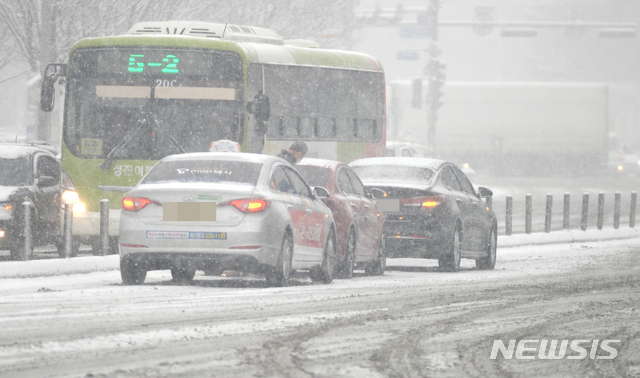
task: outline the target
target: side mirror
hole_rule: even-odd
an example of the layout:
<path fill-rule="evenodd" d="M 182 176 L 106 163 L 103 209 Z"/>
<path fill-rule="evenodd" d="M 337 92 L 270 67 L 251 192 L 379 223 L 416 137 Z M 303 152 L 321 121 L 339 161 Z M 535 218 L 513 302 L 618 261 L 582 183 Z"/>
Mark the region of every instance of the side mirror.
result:
<path fill-rule="evenodd" d="M 37 180 L 37 186 L 40 187 L 50 187 L 55 185 L 56 181 L 54 177 L 48 176 L 40 176 Z"/>
<path fill-rule="evenodd" d="M 489 189 L 484 187 L 478 187 L 478 197 L 481 198 L 488 198 L 493 196 L 493 192 Z"/>
<path fill-rule="evenodd" d="M 315 186 L 317 187 L 313 187 L 313 192 L 316 198 L 321 199 L 326 199 L 330 197 L 330 195 L 329 191 L 325 188 L 321 186 Z"/>
<path fill-rule="evenodd" d="M 386 197 L 387 195 L 387 193 L 380 189 L 376 188 L 372 188 L 370 189 L 371 197 L 374 199 L 381 199 Z"/>
<path fill-rule="evenodd" d="M 46 66 L 41 86 L 40 110 L 44 112 L 49 112 L 53 110 L 55 101 L 55 82 L 60 77 L 65 76 L 67 64 L 51 63 Z"/>

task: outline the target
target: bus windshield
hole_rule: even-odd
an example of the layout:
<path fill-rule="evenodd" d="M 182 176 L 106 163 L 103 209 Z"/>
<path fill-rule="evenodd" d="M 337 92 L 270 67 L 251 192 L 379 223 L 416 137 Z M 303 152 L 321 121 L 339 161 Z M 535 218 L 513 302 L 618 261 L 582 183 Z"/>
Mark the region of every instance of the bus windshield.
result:
<path fill-rule="evenodd" d="M 238 54 L 224 51 L 213 51 L 177 48 L 134 47 L 112 48 L 79 48 L 71 57 L 69 69 L 69 81 L 66 112 L 65 143 L 74 155 L 87 158 L 105 158 L 112 150 L 118 159 L 157 160 L 171 154 L 186 152 L 208 151 L 211 141 L 223 139 L 242 141 L 243 77 L 241 58 Z"/>

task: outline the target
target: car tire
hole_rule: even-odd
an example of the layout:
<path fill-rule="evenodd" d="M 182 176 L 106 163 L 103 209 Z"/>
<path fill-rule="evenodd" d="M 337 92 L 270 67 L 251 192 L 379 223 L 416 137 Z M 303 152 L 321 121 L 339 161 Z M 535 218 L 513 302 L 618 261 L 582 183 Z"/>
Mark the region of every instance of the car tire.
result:
<path fill-rule="evenodd" d="M 497 234 L 496 227 L 492 227 L 492 228 L 489 234 L 489 238 L 487 248 L 487 256 L 480 259 L 476 259 L 476 268 L 480 270 L 491 270 L 495 268 L 496 261 L 497 247 Z"/>
<path fill-rule="evenodd" d="M 196 269 L 188 267 L 172 267 L 171 272 L 172 278 L 174 282 L 185 283 L 191 283 L 195 277 Z"/>
<path fill-rule="evenodd" d="M 439 267 L 441 270 L 454 272 L 458 271 L 460 267 L 462 242 L 461 237 L 460 228 L 456 226 L 446 255 L 441 257 L 438 259 Z"/>
<path fill-rule="evenodd" d="M 378 250 L 378 259 L 374 262 L 369 263 L 365 267 L 365 274 L 370 276 L 377 275 L 383 275 L 386 269 L 386 239 L 384 235 L 381 235 Z"/>
<path fill-rule="evenodd" d="M 280 252 L 276 266 L 269 270 L 265 276 L 268 286 L 279 287 L 284 287 L 289 285 L 291 274 L 291 263 L 293 252 L 293 240 L 291 234 L 287 231 L 283 239 Z"/>
<path fill-rule="evenodd" d="M 334 230 L 331 229 L 325 245 L 321 267 L 315 267 L 310 270 L 310 276 L 313 282 L 318 282 L 328 284 L 333 281 L 336 249 L 336 239 Z"/>
<path fill-rule="evenodd" d="M 147 270 L 143 263 L 132 259 L 125 259 L 120 261 L 120 267 L 121 277 L 124 285 L 139 285 L 143 284 L 147 274 Z"/>
<path fill-rule="evenodd" d="M 348 235 L 344 259 L 340 263 L 337 270 L 337 278 L 344 279 L 351 279 L 353 276 L 355 261 L 356 239 L 355 232 L 353 228 L 351 228 Z"/>

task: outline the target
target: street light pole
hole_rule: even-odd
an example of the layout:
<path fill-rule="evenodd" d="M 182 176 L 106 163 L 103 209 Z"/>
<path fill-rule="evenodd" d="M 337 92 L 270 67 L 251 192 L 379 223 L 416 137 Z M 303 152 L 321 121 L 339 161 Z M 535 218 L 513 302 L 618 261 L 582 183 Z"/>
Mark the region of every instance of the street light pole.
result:
<path fill-rule="evenodd" d="M 430 44 L 427 50 L 429 58 L 424 73 L 427 77 L 428 86 L 427 105 L 427 144 L 431 153 L 435 153 L 436 143 L 437 111 L 441 104 L 439 100 L 442 95 L 441 87 L 444 83 L 444 63 L 437 59 L 438 49 L 438 14 L 440 5 L 438 0 L 429 0 L 428 12 L 429 18 L 429 28 Z"/>

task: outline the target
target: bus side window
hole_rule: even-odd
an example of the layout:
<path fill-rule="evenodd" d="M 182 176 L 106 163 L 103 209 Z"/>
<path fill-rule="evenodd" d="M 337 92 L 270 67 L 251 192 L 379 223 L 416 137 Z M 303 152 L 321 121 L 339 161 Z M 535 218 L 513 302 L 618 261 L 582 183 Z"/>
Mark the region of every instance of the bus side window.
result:
<path fill-rule="evenodd" d="M 282 135 L 286 137 L 298 137 L 299 119 L 298 117 L 285 116 L 284 118 L 283 127 L 283 133 Z"/>
<path fill-rule="evenodd" d="M 317 136 L 320 138 L 330 138 L 335 136 L 334 121 L 332 118 L 325 117 L 321 117 L 317 119 Z"/>
<path fill-rule="evenodd" d="M 337 138 L 340 140 L 350 140 L 353 138 L 354 130 L 353 119 L 342 118 L 336 120 Z"/>
<path fill-rule="evenodd" d="M 376 128 L 376 124 L 375 120 L 369 119 L 358 119 L 358 131 L 357 131 L 359 139 L 368 140 L 376 137 L 377 133 Z"/>
<path fill-rule="evenodd" d="M 300 132 L 299 137 L 309 138 L 318 136 L 316 131 L 317 129 L 316 125 L 315 118 L 300 118 Z"/>

